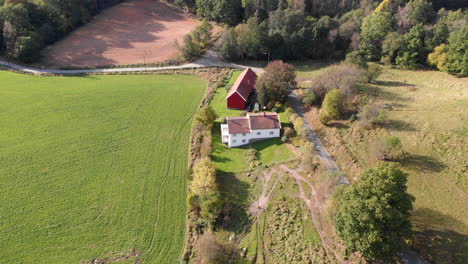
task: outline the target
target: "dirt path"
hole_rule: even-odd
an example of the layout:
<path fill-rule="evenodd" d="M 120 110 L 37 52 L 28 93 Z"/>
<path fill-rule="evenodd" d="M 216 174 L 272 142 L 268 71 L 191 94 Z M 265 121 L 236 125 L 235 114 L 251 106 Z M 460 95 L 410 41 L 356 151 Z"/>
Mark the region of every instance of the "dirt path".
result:
<path fill-rule="evenodd" d="M 310 141 L 314 143 L 314 149 L 321 162 L 323 163 L 328 170 L 339 173 L 340 172 L 339 168 L 336 163 L 328 152 L 327 150 L 313 130 L 308 120 L 305 118 L 304 113 L 305 113 L 301 103 L 296 93 L 292 92 L 289 96 L 289 100 L 292 106 L 298 115 L 303 119 L 305 128 L 307 132 L 307 136 Z M 340 183 L 348 185 L 350 184 L 347 178 L 340 174 L 339 179 Z"/>
<path fill-rule="evenodd" d="M 275 169 L 271 169 L 271 170 L 267 172 L 263 172 L 263 177 L 261 178 L 262 184 L 262 193 L 258 200 L 252 203 L 249 208 L 249 211 L 251 215 L 256 217 L 260 215 L 260 213 L 267 209 L 268 204 L 272 191 L 274 190 L 281 179 L 283 175 L 279 173 L 275 180 L 275 181 L 269 189 L 268 185 L 273 175 L 274 174 L 279 172 Z"/>

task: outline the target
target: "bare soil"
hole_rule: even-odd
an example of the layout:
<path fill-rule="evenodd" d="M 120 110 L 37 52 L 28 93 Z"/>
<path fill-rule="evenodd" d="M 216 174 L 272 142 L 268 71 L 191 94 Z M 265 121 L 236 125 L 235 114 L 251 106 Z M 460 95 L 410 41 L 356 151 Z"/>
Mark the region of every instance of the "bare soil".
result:
<path fill-rule="evenodd" d="M 128 0 L 103 12 L 86 25 L 76 30 L 63 40 L 47 48 L 44 52 L 43 64 L 49 66 L 75 66 L 79 67 L 88 66 L 123 65 L 162 62 L 178 56 L 178 51 L 174 45 L 175 41 L 179 41 L 201 23 L 199 21 L 171 6 L 158 0 Z"/>

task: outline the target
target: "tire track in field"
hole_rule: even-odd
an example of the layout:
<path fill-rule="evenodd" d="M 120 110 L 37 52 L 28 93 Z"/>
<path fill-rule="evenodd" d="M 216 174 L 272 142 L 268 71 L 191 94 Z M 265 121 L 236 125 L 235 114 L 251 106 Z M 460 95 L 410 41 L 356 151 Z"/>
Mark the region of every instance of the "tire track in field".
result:
<path fill-rule="evenodd" d="M 162 190 L 165 186 L 168 179 L 170 175 L 170 172 L 173 167 L 174 159 L 170 158 L 170 161 L 164 175 L 162 182 L 159 187 L 158 192 L 157 205 L 156 216 L 155 220 L 153 224 L 153 228 L 150 245 L 146 253 L 147 254 L 151 253 L 152 249 L 153 249 L 156 237 L 156 232 L 158 225 L 160 213 L 161 203 Z M 182 125 L 172 139 L 175 140 L 179 137 L 182 132 L 182 131 L 192 119 L 195 114 L 196 113 L 192 113 L 183 123 Z M 172 147 L 168 156 L 168 157 L 173 157 L 174 153 L 174 147 Z M 157 257 L 158 259 L 163 251 L 164 250 L 159 250 L 158 255 L 157 253 Z"/>

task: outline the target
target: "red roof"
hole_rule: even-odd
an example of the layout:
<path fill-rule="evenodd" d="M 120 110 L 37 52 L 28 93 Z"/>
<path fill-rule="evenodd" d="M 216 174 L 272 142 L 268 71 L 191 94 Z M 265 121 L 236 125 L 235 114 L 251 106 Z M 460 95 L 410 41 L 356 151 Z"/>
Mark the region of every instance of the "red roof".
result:
<path fill-rule="evenodd" d="M 279 115 L 276 113 L 259 113 L 257 114 L 249 114 L 244 117 L 226 117 L 227 121 L 229 133 L 230 134 L 251 133 L 252 130 L 267 129 L 281 129 L 281 124 L 279 119 Z"/>
<path fill-rule="evenodd" d="M 272 129 L 281 128 L 279 117 L 277 113 L 261 113 L 257 114 L 249 114 L 250 122 L 250 127 L 252 130 L 263 129 Z"/>
<path fill-rule="evenodd" d="M 245 101 L 248 99 L 254 88 L 255 83 L 257 79 L 257 76 L 250 67 L 241 73 L 241 74 L 231 88 L 226 98 L 228 98 L 232 95 L 237 92 L 244 100 Z"/>
<path fill-rule="evenodd" d="M 227 120 L 228 127 L 229 131 L 229 134 L 250 133 L 250 125 L 249 118 L 247 117 L 228 117 Z"/>

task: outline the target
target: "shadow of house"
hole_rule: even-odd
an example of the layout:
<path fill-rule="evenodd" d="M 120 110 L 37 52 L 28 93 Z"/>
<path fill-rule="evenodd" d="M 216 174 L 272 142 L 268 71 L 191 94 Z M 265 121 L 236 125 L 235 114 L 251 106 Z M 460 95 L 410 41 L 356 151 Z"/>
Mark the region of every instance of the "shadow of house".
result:
<path fill-rule="evenodd" d="M 451 217 L 428 208 L 421 208 L 412 212 L 412 220 L 414 228 L 413 237 L 410 245 L 417 250 L 423 257 L 432 263 L 452 264 L 465 264 L 468 259 L 468 237 L 466 234 L 467 226 L 460 221 Z M 442 228 L 439 226 L 453 226 L 453 229 Z"/>

